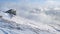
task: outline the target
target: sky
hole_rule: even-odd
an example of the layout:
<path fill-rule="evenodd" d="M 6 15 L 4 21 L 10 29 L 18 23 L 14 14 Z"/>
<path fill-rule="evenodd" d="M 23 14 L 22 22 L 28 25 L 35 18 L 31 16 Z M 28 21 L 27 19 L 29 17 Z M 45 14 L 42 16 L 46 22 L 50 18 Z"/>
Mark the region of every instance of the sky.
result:
<path fill-rule="evenodd" d="M 6 8 L 7 9 L 12 7 L 13 8 L 18 8 L 19 10 L 19 7 L 23 6 L 36 7 L 44 7 L 42 8 L 50 7 L 54 8 L 55 7 L 60 7 L 60 0 L 0 0 L 0 9 L 2 9 Z"/>
<path fill-rule="evenodd" d="M 43 22 L 46 20 L 47 23 L 47 17 L 49 22 L 53 20 L 51 18 L 49 18 L 50 16 L 45 15 L 43 12 L 41 15 L 38 15 L 37 16 L 32 14 L 32 15 L 30 15 L 30 13 L 29 13 L 30 10 L 29 10 L 29 8 L 26 7 L 30 7 L 30 8 L 60 8 L 60 0 L 0 0 L 0 10 L 5 11 L 6 10 L 6 11 L 12 8 L 17 10 L 15 10 L 20 12 L 17 12 L 19 15 L 22 15 L 23 17 L 30 16 L 28 18 L 30 17 L 32 18 L 33 17 L 34 20 L 36 20 L 37 19 L 38 20 L 39 18 L 42 19 Z M 27 8 L 28 9 L 28 11 L 23 11 L 23 10 L 22 11 L 20 9 L 22 6 L 23 8 Z M 20 14 L 20 13 L 22 13 Z M 34 17 L 36 17 L 34 18 Z M 60 9 L 59 9 L 60 10 Z M 31 16 L 32 16 L 32 17 Z M 34 17 L 33 17 L 34 16 Z M 38 17 L 38 18 L 37 18 Z M 36 19 L 35 18 L 36 18 Z"/>

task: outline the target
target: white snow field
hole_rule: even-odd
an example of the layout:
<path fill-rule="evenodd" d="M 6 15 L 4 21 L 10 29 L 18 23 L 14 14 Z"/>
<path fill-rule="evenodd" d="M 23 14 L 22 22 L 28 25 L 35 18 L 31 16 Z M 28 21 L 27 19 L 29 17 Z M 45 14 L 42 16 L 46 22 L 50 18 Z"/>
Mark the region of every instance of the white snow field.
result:
<path fill-rule="evenodd" d="M 20 15 L 20 16 L 14 16 L 12 17 L 10 16 L 10 14 L 7 13 L 4 13 L 4 12 L 0 12 L 0 16 L 2 16 L 2 17 L 0 17 L 0 34 L 60 34 L 60 23 L 59 22 L 60 22 L 59 17 L 60 17 L 58 13 L 59 13 L 59 11 L 58 12 L 56 11 L 55 13 L 52 11 L 52 12 L 51 11 L 44 11 L 44 12 L 40 12 L 40 13 L 38 13 L 36 12 L 35 14 L 34 12 L 30 13 L 27 15 L 26 14 L 22 14 L 26 16 L 22 16 Z M 29 12 L 28 10 L 27 12 Z M 56 12 L 57 12 L 57 13 Z M 31 17 L 30 16 L 31 16 Z M 30 18 L 29 17 L 30 17 Z M 30 19 L 31 18 L 31 19 Z M 35 19 L 36 18 L 36 19 Z"/>

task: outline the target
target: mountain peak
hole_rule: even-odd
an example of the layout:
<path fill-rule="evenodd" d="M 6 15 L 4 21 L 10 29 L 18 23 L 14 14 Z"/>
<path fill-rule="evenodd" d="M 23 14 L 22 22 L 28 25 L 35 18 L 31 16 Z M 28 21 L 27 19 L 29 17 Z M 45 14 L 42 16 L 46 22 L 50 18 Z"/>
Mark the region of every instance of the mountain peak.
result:
<path fill-rule="evenodd" d="M 8 14 L 16 15 L 16 10 L 12 9 L 9 10 L 4 13 L 10 13 Z"/>

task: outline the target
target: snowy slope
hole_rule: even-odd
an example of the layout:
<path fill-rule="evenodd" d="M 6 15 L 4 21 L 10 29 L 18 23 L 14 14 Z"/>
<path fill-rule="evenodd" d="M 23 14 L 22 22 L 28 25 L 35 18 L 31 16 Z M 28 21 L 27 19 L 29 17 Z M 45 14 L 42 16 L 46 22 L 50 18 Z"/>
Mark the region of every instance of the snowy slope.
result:
<path fill-rule="evenodd" d="M 37 13 L 32 13 L 28 15 L 31 16 L 32 14 L 33 16 L 35 15 L 36 16 L 37 15 L 37 17 L 39 17 L 40 20 L 41 20 L 41 22 L 39 21 L 37 22 L 38 21 L 30 20 L 31 19 L 24 18 L 20 16 L 14 16 L 14 17 L 11 17 L 10 14 L 2 12 L 0 13 L 0 16 L 4 16 L 2 18 L 0 18 L 0 32 L 1 34 L 60 34 L 60 24 L 58 20 L 53 20 L 54 18 L 52 17 L 52 15 L 50 16 L 50 14 L 48 14 L 48 13 L 50 13 L 49 11 L 47 14 L 49 15 L 46 15 L 44 12 L 38 14 Z M 53 23 L 50 22 L 53 20 Z M 55 16 L 55 18 L 58 18 Z M 51 19 L 51 18 L 53 18 Z M 53 14 L 53 13 L 52 13 Z"/>
<path fill-rule="evenodd" d="M 32 21 L 27 19 L 24 19 L 20 17 L 15 17 L 12 19 L 13 22 L 15 20 L 16 21 L 16 23 L 19 23 L 19 24 L 25 24 L 25 25 L 28 25 L 34 28 L 34 27 L 44 31 L 46 30 L 47 31 L 51 32 L 51 33 L 56 33 L 57 34 L 57 33 L 60 33 L 60 32 L 58 31 L 59 29 L 57 29 L 59 26 L 54 24 L 44 24 L 44 23 L 38 23 L 34 21 Z M 14 19 L 15 18 L 15 19 Z M 18 19 L 18 20 L 17 20 Z M 22 22 L 21 21 L 22 21 Z M 20 23 L 21 22 L 21 23 Z M 55 28 L 56 27 L 56 28 Z"/>
<path fill-rule="evenodd" d="M 1 34 L 59 34 L 60 32 L 53 27 L 51 26 L 46 24 L 39 23 L 39 24 L 34 22 L 34 21 L 27 20 L 28 19 L 24 20 L 23 18 L 20 18 L 17 20 L 18 17 L 14 17 L 12 20 L 12 21 L 6 20 L 6 19 L 0 19 L 0 32 L 1 32 Z M 16 22 L 13 21 L 16 20 Z M 13 19 L 15 19 L 13 20 Z M 20 20 L 18 21 L 18 20 Z M 21 22 L 22 21 L 22 22 Z M 16 23 L 17 22 L 17 23 Z"/>

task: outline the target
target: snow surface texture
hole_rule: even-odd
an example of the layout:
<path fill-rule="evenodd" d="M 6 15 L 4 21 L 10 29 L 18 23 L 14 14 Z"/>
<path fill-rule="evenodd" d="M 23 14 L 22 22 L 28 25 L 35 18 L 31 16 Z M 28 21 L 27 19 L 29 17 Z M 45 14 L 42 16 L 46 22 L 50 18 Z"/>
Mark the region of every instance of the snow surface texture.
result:
<path fill-rule="evenodd" d="M 3 12 L 0 13 L 1 17 L 2 16 L 4 17 L 0 18 L 0 34 L 60 34 L 60 29 L 59 16 L 60 18 L 59 14 L 60 12 L 55 10 L 44 11 L 43 13 L 43 11 L 39 12 L 41 10 L 39 9 L 35 9 L 31 11 L 26 11 L 26 12 L 22 14 L 22 12 L 19 13 L 21 13 L 20 16 L 16 16 L 12 17 L 8 14 Z M 39 10 L 39 11 L 38 12 L 38 10 Z M 24 11 L 23 10 L 23 12 L 24 12 Z M 51 13 L 51 11 L 52 11 L 52 12 Z"/>

